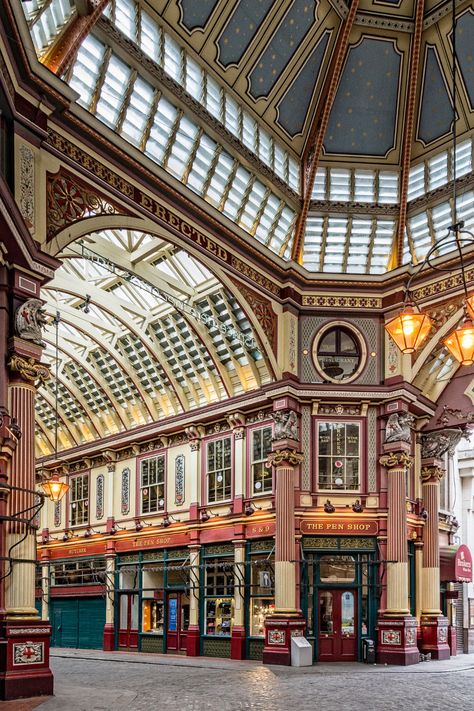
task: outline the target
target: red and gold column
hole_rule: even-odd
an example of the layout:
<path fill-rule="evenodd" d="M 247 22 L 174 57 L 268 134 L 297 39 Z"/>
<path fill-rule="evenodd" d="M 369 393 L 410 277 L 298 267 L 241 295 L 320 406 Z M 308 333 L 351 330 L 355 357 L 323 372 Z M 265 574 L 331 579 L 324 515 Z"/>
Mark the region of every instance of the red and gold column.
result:
<path fill-rule="evenodd" d="M 35 413 L 34 408 L 36 384 L 49 377 L 49 370 L 39 362 L 41 347 L 14 337 L 10 343 L 8 405 L 11 418 L 15 421 L 18 432 L 18 442 L 11 459 L 9 484 L 12 488 L 9 495 L 7 511 L 9 519 L 6 526 L 5 547 L 8 568 L 4 582 L 5 604 L 5 615 L 2 623 L 1 636 L 4 646 L 4 662 L 0 675 L 2 699 L 10 699 L 35 695 L 48 695 L 53 693 L 53 677 L 49 667 L 49 645 L 51 630 L 49 622 L 41 620 L 35 606 L 36 532 L 32 525 L 36 509 L 34 431 Z"/>
<path fill-rule="evenodd" d="M 384 445 L 385 453 L 380 459 L 380 464 L 387 469 L 387 518 L 386 609 L 379 612 L 377 660 L 381 663 L 407 665 L 419 662 L 419 652 L 417 646 L 417 620 L 410 614 L 409 603 L 409 586 L 407 526 L 406 489 L 407 472 L 413 460 L 409 453 L 411 448 L 409 443 L 397 442 L 392 445 Z"/>
<path fill-rule="evenodd" d="M 263 655 L 263 662 L 287 665 L 291 665 L 291 637 L 304 635 L 305 622 L 300 609 L 297 609 L 296 577 L 297 567 L 295 560 L 296 543 L 295 534 L 295 481 L 296 469 L 304 458 L 297 451 L 287 446 L 275 449 L 269 456 L 269 462 L 275 469 L 275 508 L 276 524 L 275 547 L 275 612 L 265 620 L 265 645 Z M 285 445 L 284 441 L 274 443 L 278 446 Z"/>
<path fill-rule="evenodd" d="M 423 505 L 427 515 L 423 535 L 424 542 L 422 568 L 422 611 L 420 623 L 421 631 L 421 649 L 424 654 L 430 653 L 433 659 L 450 659 L 450 650 L 448 642 L 448 619 L 442 615 L 440 607 L 440 571 L 438 514 L 439 508 L 439 483 L 444 474 L 441 460 L 435 459 L 429 460 L 423 459 L 421 471 Z"/>
<path fill-rule="evenodd" d="M 186 640 L 187 650 L 187 656 L 199 656 L 200 652 L 199 604 L 200 602 L 200 546 L 197 532 L 194 532 L 194 540 L 189 546 L 190 565 L 189 572 L 190 577 L 189 581 L 190 585 L 190 604 L 189 623 Z"/>

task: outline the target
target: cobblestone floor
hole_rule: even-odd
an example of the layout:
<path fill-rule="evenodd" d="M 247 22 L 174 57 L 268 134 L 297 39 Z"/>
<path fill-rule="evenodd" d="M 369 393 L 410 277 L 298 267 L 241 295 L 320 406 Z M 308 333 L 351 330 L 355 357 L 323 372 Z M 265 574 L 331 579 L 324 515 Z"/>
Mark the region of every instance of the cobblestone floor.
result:
<path fill-rule="evenodd" d="M 314 711 L 403 711 L 474 711 L 474 655 L 464 655 L 448 662 L 426 662 L 409 668 L 373 667 L 356 664 L 319 665 L 309 668 L 266 667 L 252 662 L 240 663 L 214 659 L 191 659 L 150 655 L 115 654 L 74 650 L 54 650 L 52 665 L 56 680 L 55 695 L 37 707 L 38 711 L 138 711 L 178 709 L 186 711 Z"/>

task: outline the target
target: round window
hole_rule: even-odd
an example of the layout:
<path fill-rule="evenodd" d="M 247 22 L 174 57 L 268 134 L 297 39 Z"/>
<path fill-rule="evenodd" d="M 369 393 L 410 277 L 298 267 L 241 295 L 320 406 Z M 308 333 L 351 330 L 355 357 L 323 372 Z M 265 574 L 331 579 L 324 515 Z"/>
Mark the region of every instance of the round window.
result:
<path fill-rule="evenodd" d="M 325 381 L 337 382 L 354 380 L 360 373 L 365 362 L 366 350 L 365 345 L 359 337 L 357 332 L 347 325 L 333 324 L 322 329 L 315 339 L 313 346 L 313 361 L 318 372 Z"/>

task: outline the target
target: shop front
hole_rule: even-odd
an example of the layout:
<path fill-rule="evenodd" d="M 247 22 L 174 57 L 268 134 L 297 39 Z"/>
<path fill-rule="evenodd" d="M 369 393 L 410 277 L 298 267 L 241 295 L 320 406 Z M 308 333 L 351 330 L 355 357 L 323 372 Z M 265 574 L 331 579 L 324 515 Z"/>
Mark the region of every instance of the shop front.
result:
<path fill-rule="evenodd" d="M 376 539 L 372 537 L 302 537 L 303 558 L 301 572 L 301 605 L 307 621 L 307 637 L 313 647 L 314 662 L 357 661 L 362 659 L 362 639 L 375 639 L 375 629 L 379 589 Z"/>

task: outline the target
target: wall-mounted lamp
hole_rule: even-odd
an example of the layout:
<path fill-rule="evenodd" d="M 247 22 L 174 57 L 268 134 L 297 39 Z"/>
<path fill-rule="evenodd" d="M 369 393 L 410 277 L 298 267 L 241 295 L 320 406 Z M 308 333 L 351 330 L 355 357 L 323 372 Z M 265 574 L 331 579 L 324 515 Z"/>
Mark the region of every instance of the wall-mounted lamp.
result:
<path fill-rule="evenodd" d="M 324 508 L 325 513 L 334 513 L 335 509 L 334 505 L 331 503 L 329 499 L 327 499 L 325 503 L 323 508 Z"/>
<path fill-rule="evenodd" d="M 364 511 L 364 508 L 360 500 L 359 499 L 355 499 L 357 500 L 352 504 L 352 510 L 356 513 L 360 513 Z"/>
<path fill-rule="evenodd" d="M 211 517 L 210 513 L 206 510 L 208 509 L 205 509 L 201 511 L 200 518 L 201 522 L 204 523 L 208 521 Z"/>
<path fill-rule="evenodd" d="M 423 507 L 420 512 L 420 517 L 425 521 L 427 521 L 429 517 L 429 514 L 427 510 Z"/>
<path fill-rule="evenodd" d="M 84 533 L 84 537 L 88 538 L 95 534 L 99 534 L 102 532 L 98 531 L 97 531 L 90 527 L 88 527 Z"/>

